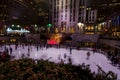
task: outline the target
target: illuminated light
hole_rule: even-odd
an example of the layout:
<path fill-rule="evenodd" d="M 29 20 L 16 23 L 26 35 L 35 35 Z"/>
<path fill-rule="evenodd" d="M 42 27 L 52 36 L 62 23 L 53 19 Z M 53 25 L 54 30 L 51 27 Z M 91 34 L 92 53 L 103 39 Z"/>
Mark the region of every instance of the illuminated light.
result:
<path fill-rule="evenodd" d="M 78 23 L 79 28 L 80 27 L 85 25 L 82 23 Z"/>
<path fill-rule="evenodd" d="M 58 28 L 55 28 L 55 32 L 58 33 L 59 32 Z"/>
<path fill-rule="evenodd" d="M 88 30 L 90 30 L 90 26 L 89 25 Z"/>
<path fill-rule="evenodd" d="M 14 27 L 13 23 L 12 26 L 13 27 Z"/>
<path fill-rule="evenodd" d="M 86 31 L 88 28 L 89 27 L 85 27 Z"/>
<path fill-rule="evenodd" d="M 74 33 L 75 31 L 73 27 L 70 28 L 70 33 Z"/>
<path fill-rule="evenodd" d="M 103 25 L 106 23 L 104 22 L 102 23 L 100 24 Z"/>
<path fill-rule="evenodd" d="M 31 32 L 25 29 L 20 28 L 22 29 L 20 30 L 12 30 L 11 28 L 7 28 L 6 32 L 7 30 L 7 33 L 29 33 Z"/>
<path fill-rule="evenodd" d="M 10 42 L 15 42 L 17 40 L 15 39 L 11 39 Z"/>
<path fill-rule="evenodd" d="M 51 45 L 56 44 L 58 43 L 54 40 L 48 40 L 47 43 L 49 44 L 53 44 Z"/>
<path fill-rule="evenodd" d="M 18 17 L 11 17 L 14 19 L 18 19 Z"/>
<path fill-rule="evenodd" d="M 24 0 L 18 0 L 22 2 Z"/>
<path fill-rule="evenodd" d="M 20 26 L 21 25 L 17 25 L 18 29 Z"/>
<path fill-rule="evenodd" d="M 30 4 L 33 4 L 33 2 L 30 2 Z"/>
<path fill-rule="evenodd" d="M 5 31 L 10 32 L 13 30 L 11 28 L 6 28 L 8 29 Z"/>
<path fill-rule="evenodd" d="M 36 23 L 35 26 L 36 27 L 37 27 Z"/>
<path fill-rule="evenodd" d="M 83 23 L 78 23 L 78 25 L 79 29 L 83 29 L 84 25 Z"/>
<path fill-rule="evenodd" d="M 51 39 L 47 40 L 47 43 L 50 44 L 59 44 L 61 40 L 62 35 L 60 34 L 54 34 L 49 38 Z"/>
<path fill-rule="evenodd" d="M 2 42 L 5 42 L 5 40 L 2 40 Z"/>
<path fill-rule="evenodd" d="M 93 28 L 95 27 L 91 27 L 91 30 L 95 29 Z"/>
<path fill-rule="evenodd" d="M 27 29 L 28 29 L 28 26 L 24 27 Z"/>
<path fill-rule="evenodd" d="M 17 39 L 13 39 L 13 42 L 17 41 L 15 40 Z"/>
<path fill-rule="evenodd" d="M 19 30 L 23 33 L 29 33 L 30 31 L 23 29 Z"/>
<path fill-rule="evenodd" d="M 52 24 L 48 24 L 47 27 L 52 27 Z"/>
<path fill-rule="evenodd" d="M 108 31 L 106 28 L 105 31 Z"/>
<path fill-rule="evenodd" d="M 64 28 L 61 28 L 61 32 L 65 32 L 66 31 L 66 27 L 62 27 Z"/>

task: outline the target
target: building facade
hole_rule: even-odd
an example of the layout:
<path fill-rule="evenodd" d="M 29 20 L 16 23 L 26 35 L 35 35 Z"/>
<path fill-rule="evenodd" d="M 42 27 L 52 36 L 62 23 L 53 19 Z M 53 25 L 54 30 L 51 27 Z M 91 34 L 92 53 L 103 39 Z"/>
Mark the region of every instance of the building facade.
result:
<path fill-rule="evenodd" d="M 97 28 L 99 28 L 97 32 L 100 32 L 100 30 L 105 37 L 107 34 L 107 38 L 108 36 L 111 37 L 117 37 L 115 38 L 120 37 L 120 10 L 119 12 L 120 8 L 120 1 L 118 0 L 110 0 L 106 1 L 102 0 L 101 2 L 101 0 L 97 0 L 97 2 L 93 1 L 95 2 L 92 3 L 96 5 L 92 6 L 92 8 L 93 6 L 95 10 L 96 8 L 98 13 L 97 16 L 97 25 L 98 23 Z"/>
<path fill-rule="evenodd" d="M 88 8 L 88 0 L 49 0 L 50 2 L 50 7 L 52 18 L 52 24 L 59 29 L 60 32 L 79 32 L 80 29 L 79 28 L 78 23 L 82 23 L 86 25 L 87 23 L 87 25 L 92 23 L 93 24 L 95 22 L 96 18 L 96 11 L 94 10 L 90 10 L 92 9 Z"/>
<path fill-rule="evenodd" d="M 34 23 L 32 24 L 37 23 L 38 13 L 38 6 L 35 2 L 34 0 L 28 0 L 30 1 L 24 0 L 1 0 L 0 3 L 0 9 L 1 7 L 0 14 L 0 20 L 4 20 L 5 22 L 5 24 L 29 24 Z"/>

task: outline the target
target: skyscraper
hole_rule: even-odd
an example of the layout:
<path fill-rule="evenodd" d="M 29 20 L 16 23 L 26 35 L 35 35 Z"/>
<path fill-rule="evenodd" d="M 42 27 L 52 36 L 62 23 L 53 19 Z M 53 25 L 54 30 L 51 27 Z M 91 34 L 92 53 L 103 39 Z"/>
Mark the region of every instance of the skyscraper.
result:
<path fill-rule="evenodd" d="M 94 14 L 95 11 L 93 10 L 91 11 L 88 7 L 88 0 L 49 0 L 50 2 L 50 7 L 52 15 L 52 24 L 56 27 L 58 27 L 60 31 L 65 32 L 70 32 L 71 27 L 72 28 L 76 31 L 78 31 L 78 25 L 77 25 L 79 22 L 85 24 L 88 22 L 91 23 L 87 20 L 91 20 L 92 17 L 92 19 L 94 18 L 93 22 L 94 20 L 95 22 L 96 17 L 96 13 L 95 15 L 91 15 Z M 90 17 L 89 19 L 87 18 Z"/>

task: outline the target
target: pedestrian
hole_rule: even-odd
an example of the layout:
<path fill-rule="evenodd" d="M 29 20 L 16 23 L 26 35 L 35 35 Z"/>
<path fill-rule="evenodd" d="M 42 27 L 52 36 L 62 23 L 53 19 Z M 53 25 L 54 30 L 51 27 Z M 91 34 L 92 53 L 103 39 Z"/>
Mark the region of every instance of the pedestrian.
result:
<path fill-rule="evenodd" d="M 61 54 L 59 54 L 58 57 L 59 61 L 61 58 Z"/>
<path fill-rule="evenodd" d="M 89 59 L 90 53 L 88 50 L 87 55 L 87 61 Z"/>
<path fill-rule="evenodd" d="M 70 54 L 72 54 L 72 47 L 68 48 L 70 49 Z"/>
<path fill-rule="evenodd" d="M 67 56 L 65 52 L 64 57 L 65 59 Z"/>
<path fill-rule="evenodd" d="M 30 48 L 28 46 L 28 54 L 30 52 Z"/>
<path fill-rule="evenodd" d="M 1 53 L 3 54 L 1 56 L 4 61 L 5 57 L 5 51 Z"/>
<path fill-rule="evenodd" d="M 88 50 L 87 55 L 88 56 L 90 56 L 90 52 Z"/>
<path fill-rule="evenodd" d="M 37 49 L 38 52 L 38 46 L 36 47 Z"/>
<path fill-rule="evenodd" d="M 9 51 L 10 49 L 10 56 L 12 53 L 12 48 L 10 47 Z"/>

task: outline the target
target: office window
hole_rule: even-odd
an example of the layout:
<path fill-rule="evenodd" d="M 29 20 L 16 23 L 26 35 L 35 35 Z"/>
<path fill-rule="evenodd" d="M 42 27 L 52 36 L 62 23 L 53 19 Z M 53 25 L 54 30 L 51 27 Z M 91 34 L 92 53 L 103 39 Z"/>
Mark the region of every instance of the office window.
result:
<path fill-rule="evenodd" d="M 65 17 L 65 20 L 67 20 L 67 17 Z"/>
<path fill-rule="evenodd" d="M 57 1 L 57 5 L 59 5 L 59 1 Z"/>
<path fill-rule="evenodd" d="M 59 6 L 57 6 L 57 11 L 59 8 Z"/>
<path fill-rule="evenodd" d="M 63 5 L 63 0 L 61 0 L 62 2 L 62 7 Z"/>
<path fill-rule="evenodd" d="M 33 2 L 30 2 L 30 4 L 33 4 Z"/>
<path fill-rule="evenodd" d="M 73 21 L 75 21 L 75 16 L 73 16 Z"/>
<path fill-rule="evenodd" d="M 54 14 L 54 18 L 56 18 L 56 14 Z"/>
<path fill-rule="evenodd" d="M 71 18 L 72 18 L 70 15 L 70 21 L 71 23 Z"/>
<path fill-rule="evenodd" d="M 74 9 L 76 5 L 76 0 L 74 0 Z"/>
<path fill-rule="evenodd" d="M 63 9 L 60 11 L 63 12 Z"/>
<path fill-rule="evenodd" d="M 6 7 L 6 5 L 3 6 Z"/>
<path fill-rule="evenodd" d="M 67 12 L 67 9 L 64 11 Z"/>
<path fill-rule="evenodd" d="M 22 0 L 18 0 L 22 2 L 24 1 Z"/>
<path fill-rule="evenodd" d="M 67 8 L 67 4 L 65 8 L 66 10 Z"/>
<path fill-rule="evenodd" d="M 65 17 L 67 17 L 67 14 L 65 14 Z"/>
<path fill-rule="evenodd" d="M 53 21 L 56 22 L 56 20 Z"/>
<path fill-rule="evenodd" d="M 66 4 L 67 4 L 67 0 L 66 0 Z"/>

